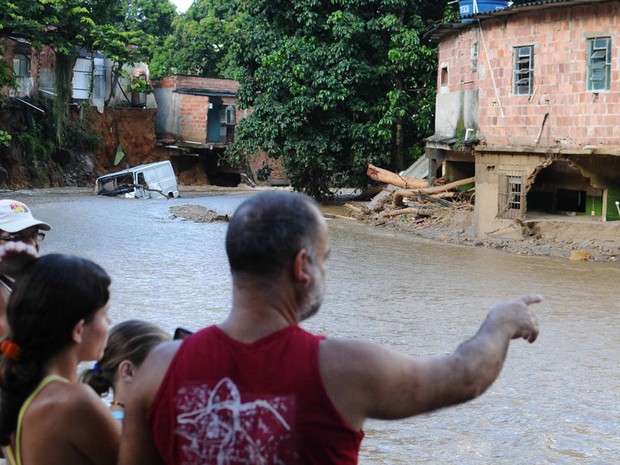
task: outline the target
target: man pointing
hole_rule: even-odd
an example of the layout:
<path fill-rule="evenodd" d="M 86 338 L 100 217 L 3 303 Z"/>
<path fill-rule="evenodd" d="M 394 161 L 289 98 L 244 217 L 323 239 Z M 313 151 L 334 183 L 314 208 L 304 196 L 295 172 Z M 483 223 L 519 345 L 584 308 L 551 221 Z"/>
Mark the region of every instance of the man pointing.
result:
<path fill-rule="evenodd" d="M 278 192 L 265 192 L 252 196 L 237 209 L 230 223 L 225 243 L 233 280 L 231 311 L 226 319 L 183 340 L 163 345 L 154 351 L 141 368 L 126 413 L 119 463 L 123 465 L 164 464 L 356 464 L 363 435 L 362 428 L 367 418 L 394 420 L 465 402 L 482 394 L 498 377 L 511 339 L 523 338 L 532 343 L 538 335 L 537 319 L 529 306 L 542 300 L 531 295 L 491 307 L 476 336 L 460 345 L 451 356 L 412 357 L 366 341 L 315 336 L 297 325 L 318 312 L 325 290 L 325 263 L 329 254 L 328 228 L 316 203 L 306 195 Z"/>

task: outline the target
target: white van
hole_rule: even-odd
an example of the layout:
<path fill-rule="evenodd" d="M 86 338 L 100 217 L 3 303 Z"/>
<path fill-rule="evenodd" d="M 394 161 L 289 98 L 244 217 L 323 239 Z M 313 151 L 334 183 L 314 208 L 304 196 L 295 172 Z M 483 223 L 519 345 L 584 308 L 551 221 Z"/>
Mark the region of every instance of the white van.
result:
<path fill-rule="evenodd" d="M 95 185 L 95 193 L 99 195 L 112 196 L 122 196 L 126 198 L 175 198 L 179 196 L 176 177 L 170 161 L 169 160 L 141 165 L 97 178 Z"/>

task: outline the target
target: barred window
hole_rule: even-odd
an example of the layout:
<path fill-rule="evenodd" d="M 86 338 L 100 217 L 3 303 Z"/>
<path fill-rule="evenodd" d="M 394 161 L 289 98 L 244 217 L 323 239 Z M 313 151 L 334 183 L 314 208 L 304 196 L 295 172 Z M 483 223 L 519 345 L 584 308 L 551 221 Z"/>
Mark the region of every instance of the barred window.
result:
<path fill-rule="evenodd" d="M 605 38 L 596 38 L 588 39 L 587 86 L 587 90 L 595 92 L 603 90 L 610 90 L 611 52 L 611 39 L 607 37 Z"/>
<path fill-rule="evenodd" d="M 498 218 L 517 218 L 522 217 L 525 213 L 525 192 L 523 187 L 524 181 L 524 177 L 522 173 L 500 173 L 499 208 Z"/>
<path fill-rule="evenodd" d="M 514 78 L 513 93 L 516 95 L 527 95 L 532 94 L 533 90 L 534 55 L 534 46 L 524 46 L 522 47 L 515 47 L 514 52 Z"/>

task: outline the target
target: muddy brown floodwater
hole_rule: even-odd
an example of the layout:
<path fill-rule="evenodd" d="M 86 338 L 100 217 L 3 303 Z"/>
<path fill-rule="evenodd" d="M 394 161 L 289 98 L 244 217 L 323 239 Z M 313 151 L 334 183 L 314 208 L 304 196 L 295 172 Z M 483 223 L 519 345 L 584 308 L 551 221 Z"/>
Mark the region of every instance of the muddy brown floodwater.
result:
<path fill-rule="evenodd" d="M 620 263 L 576 262 L 558 258 L 523 256 L 485 248 L 462 247 L 342 219 L 329 219 L 332 254 L 328 263 L 327 296 L 319 314 L 302 325 L 308 329 L 334 337 L 365 338 L 410 354 L 439 355 L 453 351 L 462 341 L 473 335 L 491 304 L 526 293 L 540 293 L 546 300 L 537 306 L 541 329 L 539 340 L 532 346 L 518 339 L 511 344 L 507 361 L 497 382 L 480 398 L 461 406 L 396 422 L 368 421 L 360 459 L 360 464 L 615 464 L 620 456 L 620 373 L 618 362 L 620 351 Z M 171 214 L 171 207 L 191 204 L 228 216 L 250 192 L 183 193 L 181 198 L 170 200 L 146 200 L 94 197 L 82 191 L 60 190 L 52 191 L 12 192 L 9 196 L 26 202 L 39 218 L 53 225 L 42 246 L 42 252 L 67 252 L 86 256 L 103 265 L 113 277 L 111 315 L 115 323 L 133 317 L 157 322 L 171 332 L 179 325 L 194 329 L 220 321 L 228 313 L 231 286 L 224 246 L 227 222 L 192 222 Z"/>

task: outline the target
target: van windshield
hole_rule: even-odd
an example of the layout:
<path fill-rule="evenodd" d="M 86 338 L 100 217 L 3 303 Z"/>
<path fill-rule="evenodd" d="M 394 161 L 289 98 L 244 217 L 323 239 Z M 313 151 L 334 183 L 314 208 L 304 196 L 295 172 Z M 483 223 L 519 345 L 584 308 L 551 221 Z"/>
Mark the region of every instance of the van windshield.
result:
<path fill-rule="evenodd" d="M 131 173 L 127 173 L 122 175 L 102 179 L 98 181 L 98 195 L 108 195 L 112 196 L 119 195 L 126 193 L 133 192 L 134 188 L 133 177 Z"/>

